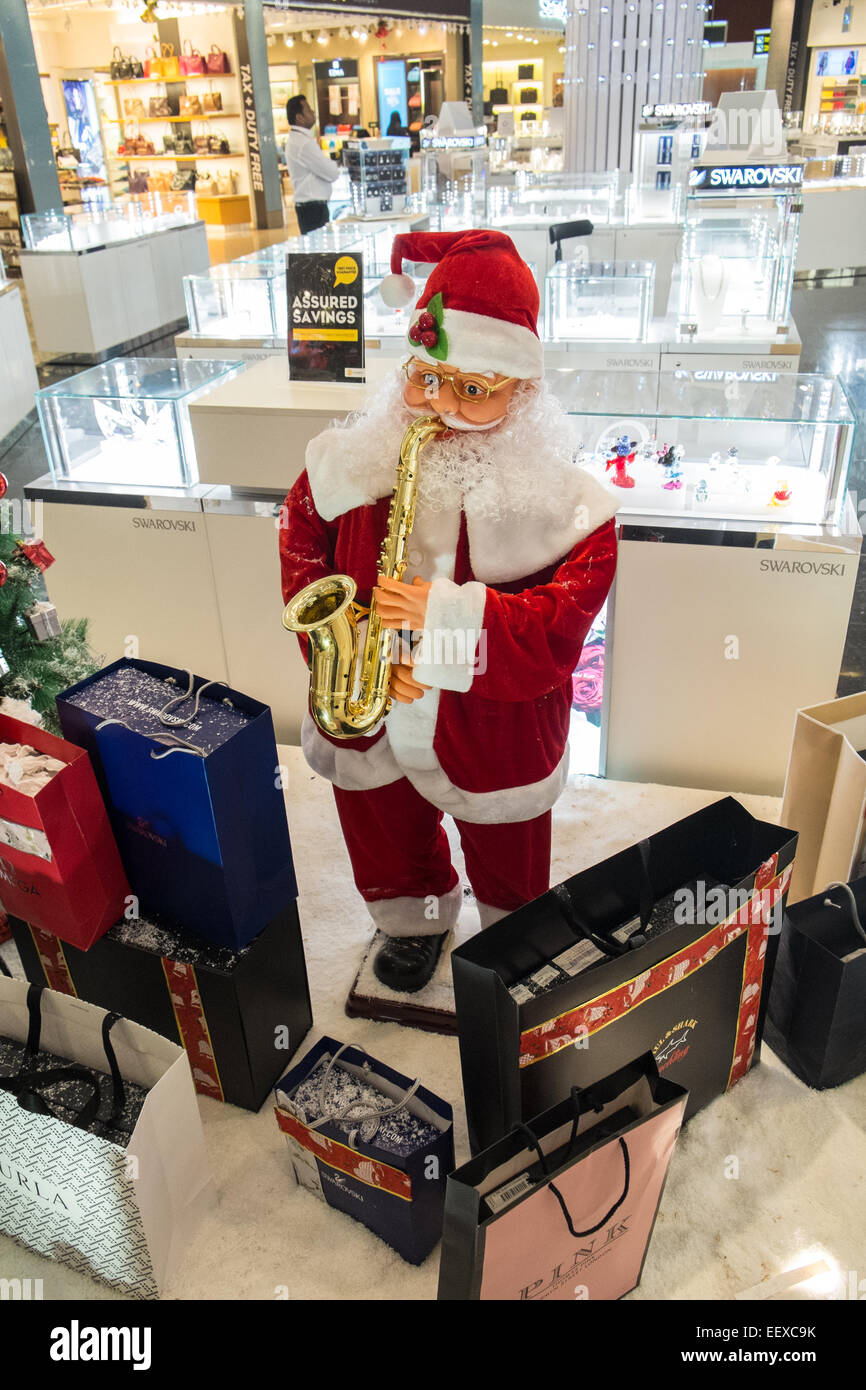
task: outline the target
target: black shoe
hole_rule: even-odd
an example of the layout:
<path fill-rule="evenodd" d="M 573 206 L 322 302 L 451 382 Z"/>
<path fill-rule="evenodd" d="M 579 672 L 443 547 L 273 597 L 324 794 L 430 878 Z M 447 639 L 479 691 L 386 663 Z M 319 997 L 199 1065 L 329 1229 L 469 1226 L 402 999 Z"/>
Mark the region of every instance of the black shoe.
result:
<path fill-rule="evenodd" d="M 448 932 L 440 934 L 410 937 L 387 937 L 373 961 L 373 970 L 377 979 L 389 988 L 401 992 L 415 992 L 426 986 L 433 974 Z"/>

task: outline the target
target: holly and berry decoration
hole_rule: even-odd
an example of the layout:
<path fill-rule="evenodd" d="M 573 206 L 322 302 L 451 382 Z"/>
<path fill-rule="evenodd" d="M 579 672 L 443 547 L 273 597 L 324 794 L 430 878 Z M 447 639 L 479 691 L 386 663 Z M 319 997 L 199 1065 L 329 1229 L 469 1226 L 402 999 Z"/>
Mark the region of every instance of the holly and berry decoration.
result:
<path fill-rule="evenodd" d="M 441 293 L 437 293 L 429 301 L 426 308 L 410 328 L 408 334 L 410 342 L 423 347 L 429 356 L 442 361 L 447 360 L 448 340 L 443 326 L 444 310 Z"/>

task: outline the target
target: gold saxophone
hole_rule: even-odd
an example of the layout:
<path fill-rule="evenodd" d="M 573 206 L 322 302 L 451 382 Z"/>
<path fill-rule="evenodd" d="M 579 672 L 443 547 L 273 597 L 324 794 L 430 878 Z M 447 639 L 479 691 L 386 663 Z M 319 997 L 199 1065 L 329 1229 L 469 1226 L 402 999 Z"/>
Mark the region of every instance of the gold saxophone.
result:
<path fill-rule="evenodd" d="M 347 739 L 369 734 L 391 707 L 390 690 L 392 632 L 381 627 L 374 594 L 370 607 L 365 643 L 361 651 L 358 642 L 358 618 L 353 603 L 357 586 L 349 575 L 331 575 L 309 584 L 286 605 L 282 621 L 287 630 L 308 635 L 311 678 L 310 702 L 312 715 L 320 730 L 333 737 Z M 379 574 L 400 580 L 407 566 L 407 549 L 414 522 L 419 453 L 430 440 L 447 429 L 440 419 L 428 416 L 413 421 L 402 438 L 395 488 L 391 499 L 387 529 L 380 552 Z"/>

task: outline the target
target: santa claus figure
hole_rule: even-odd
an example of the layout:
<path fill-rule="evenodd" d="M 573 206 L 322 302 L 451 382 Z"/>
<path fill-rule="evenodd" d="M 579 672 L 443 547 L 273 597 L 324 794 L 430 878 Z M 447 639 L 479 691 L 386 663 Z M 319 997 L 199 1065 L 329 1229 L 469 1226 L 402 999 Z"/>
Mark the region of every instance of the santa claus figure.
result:
<path fill-rule="evenodd" d="M 428 982 L 460 909 L 463 894 L 450 854 L 442 816 L 454 818 L 483 927 L 549 889 L 552 807 L 566 783 L 572 680 L 586 635 L 611 586 L 616 560 L 613 494 L 574 463 L 577 444 L 570 419 L 543 382 L 542 348 L 537 333 L 538 291 L 532 274 L 504 233 L 474 230 L 455 233 L 414 233 L 396 237 L 383 297 L 393 305 L 413 283 L 402 271 L 403 260 L 436 265 L 410 319 L 406 360 L 360 414 L 329 428 L 308 445 L 305 469 L 287 498 L 280 538 L 284 602 L 329 573 L 349 574 L 357 583 L 359 604 L 375 600 L 384 625 L 417 640 L 391 668 L 391 709 L 372 736 L 332 740 L 307 716 L 301 739 L 309 766 L 331 781 L 357 888 L 384 940 L 372 968 L 390 990 L 415 992 Z M 415 519 L 403 581 L 382 578 L 377 571 L 403 435 L 414 417 L 436 414 L 448 428 L 421 452 Z"/>

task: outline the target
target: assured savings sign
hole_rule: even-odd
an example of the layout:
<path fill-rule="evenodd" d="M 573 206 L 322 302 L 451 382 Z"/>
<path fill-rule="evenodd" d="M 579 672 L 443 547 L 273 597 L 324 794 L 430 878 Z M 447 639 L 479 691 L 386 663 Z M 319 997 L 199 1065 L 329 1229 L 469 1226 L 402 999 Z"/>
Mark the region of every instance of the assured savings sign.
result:
<path fill-rule="evenodd" d="M 690 170 L 688 184 L 690 191 L 735 192 L 754 190 L 776 191 L 781 192 L 798 190 L 803 184 L 803 164 L 781 165 L 738 165 L 698 166 Z"/>
<path fill-rule="evenodd" d="M 364 374 L 363 254 L 289 253 L 287 260 L 288 330 L 289 377 L 294 380 L 313 381 L 342 381 L 362 378 Z"/>

